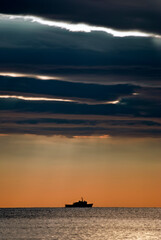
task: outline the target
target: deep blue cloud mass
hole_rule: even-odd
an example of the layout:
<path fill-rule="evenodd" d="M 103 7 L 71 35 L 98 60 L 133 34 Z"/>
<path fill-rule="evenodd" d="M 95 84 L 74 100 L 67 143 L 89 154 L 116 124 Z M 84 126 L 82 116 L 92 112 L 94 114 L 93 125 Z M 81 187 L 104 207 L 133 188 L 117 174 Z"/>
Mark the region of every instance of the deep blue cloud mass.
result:
<path fill-rule="evenodd" d="M 7 94 L 16 95 L 14 94 L 32 96 L 37 94 L 42 95 L 46 97 L 51 97 L 75 99 L 85 100 L 102 101 L 114 101 L 122 97 L 126 96 L 131 95 L 139 89 L 139 87 L 125 84 L 113 85 L 86 84 L 78 83 L 67 82 L 54 80 L 54 81 L 49 80 L 43 81 L 32 79 L 21 78 L 19 79 L 14 79 L 7 77 L 0 77 L 0 81 L 1 83 L 0 88 L 0 92 Z"/>
<path fill-rule="evenodd" d="M 37 1 L 11 1 L 6 0 L 1 2 L 0 17 L 0 123 L 0 134 L 9 133 L 47 135 L 63 135 L 69 137 L 84 135 L 96 135 L 154 137 L 161 137 L 161 39 L 156 34 L 161 34 L 159 25 L 161 13 L 160 12 L 160 1 L 137 1 L 133 2 L 124 0 L 118 1 L 89 1 L 57 0 Z M 59 27 L 44 25 L 38 22 L 29 21 L 22 18 L 13 19 L 14 14 L 23 15 L 34 15 L 55 21 L 55 20 L 89 24 L 97 26 L 102 26 L 119 30 L 135 30 L 154 34 L 144 37 L 133 36 L 127 37 L 117 37 L 103 31 L 75 32 Z M 8 18 L 2 14 L 13 14 Z"/>

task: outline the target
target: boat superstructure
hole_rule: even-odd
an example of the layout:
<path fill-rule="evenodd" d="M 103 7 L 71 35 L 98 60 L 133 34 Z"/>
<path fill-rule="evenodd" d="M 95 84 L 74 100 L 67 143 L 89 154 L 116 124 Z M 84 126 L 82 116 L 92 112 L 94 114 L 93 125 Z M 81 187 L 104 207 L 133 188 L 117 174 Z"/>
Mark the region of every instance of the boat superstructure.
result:
<path fill-rule="evenodd" d="M 88 207 L 88 208 L 93 206 L 93 203 L 88 204 L 87 201 L 84 201 L 83 198 L 79 201 L 78 202 L 74 202 L 73 204 L 66 204 L 65 207 L 69 208 L 73 207 L 72 208 L 76 207 L 80 208 L 84 208 Z"/>

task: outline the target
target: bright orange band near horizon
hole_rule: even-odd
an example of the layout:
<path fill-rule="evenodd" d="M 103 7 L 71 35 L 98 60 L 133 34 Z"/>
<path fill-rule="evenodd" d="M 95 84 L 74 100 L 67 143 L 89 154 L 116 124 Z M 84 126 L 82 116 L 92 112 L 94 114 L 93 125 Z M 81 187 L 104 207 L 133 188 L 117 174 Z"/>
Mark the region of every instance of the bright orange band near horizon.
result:
<path fill-rule="evenodd" d="M 82 197 L 88 201 L 94 203 L 94 207 L 161 207 L 161 192 L 160 188 L 161 178 L 161 165 L 160 161 L 161 155 L 160 150 L 161 144 L 161 140 L 157 139 L 131 139 L 111 138 L 107 136 L 97 137 L 76 137 L 72 139 L 68 139 L 64 137 L 48 137 L 29 135 L 0 135 L 0 143 L 2 147 L 0 153 L 0 174 L 1 178 L 0 185 L 1 192 L 0 207 L 63 207 L 67 203 L 71 203 L 78 200 Z"/>

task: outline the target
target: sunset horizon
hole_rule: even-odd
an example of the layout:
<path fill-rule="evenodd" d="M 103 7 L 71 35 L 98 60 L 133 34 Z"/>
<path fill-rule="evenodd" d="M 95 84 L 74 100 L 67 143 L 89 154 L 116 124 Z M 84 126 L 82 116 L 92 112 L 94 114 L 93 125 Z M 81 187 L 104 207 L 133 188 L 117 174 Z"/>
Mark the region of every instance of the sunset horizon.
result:
<path fill-rule="evenodd" d="M 0 238 L 10 240 L 30 239 L 41 240 L 123 240 L 127 239 L 146 240 L 161 240 L 161 186 L 161 30 L 160 26 L 161 18 L 161 1 L 157 0 L 17 0 L 1 0 L 0 9 L 0 194 Z"/>
<path fill-rule="evenodd" d="M 161 140 L 150 138 L 112 138 L 108 136 L 104 137 L 96 135 L 88 137 L 82 136 L 75 138 L 69 138 L 61 136 L 49 136 L 51 137 L 30 135 L 6 135 L 0 136 L 0 141 L 3 148 L 1 154 L 6 161 L 1 163 L 0 169 L 1 175 L 1 181 L 0 185 L 1 191 L 0 207 L 64 207 L 66 203 L 71 203 L 77 201 L 82 197 L 88 201 L 94 203 L 93 207 L 161 207 L 161 195 L 157 185 L 160 180 L 160 148 Z M 155 150 L 156 158 L 152 155 Z M 150 162 L 153 157 L 153 164 Z"/>

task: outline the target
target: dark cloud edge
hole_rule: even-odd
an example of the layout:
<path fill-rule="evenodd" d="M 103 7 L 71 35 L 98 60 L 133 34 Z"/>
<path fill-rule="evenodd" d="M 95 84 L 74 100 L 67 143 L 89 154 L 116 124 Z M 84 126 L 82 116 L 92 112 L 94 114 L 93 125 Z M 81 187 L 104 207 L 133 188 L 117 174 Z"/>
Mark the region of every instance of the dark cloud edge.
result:
<path fill-rule="evenodd" d="M 23 2 L 20 0 L 13 1 L 11 0 L 2 0 L 0 12 L 6 14 L 14 14 L 35 15 L 43 17 L 48 19 L 52 19 L 61 21 L 80 22 L 87 23 L 93 25 L 110 27 L 115 29 L 122 30 L 137 30 L 159 34 L 161 34 L 160 24 L 161 20 L 161 7 L 160 3 L 156 0 L 151 1 L 143 0 L 142 1 L 136 0 L 135 3 L 131 3 L 131 1 L 122 0 L 118 1 L 113 1 L 109 0 L 103 1 L 77 0 L 78 1 L 72 0 L 38 0 L 23 0 Z"/>

